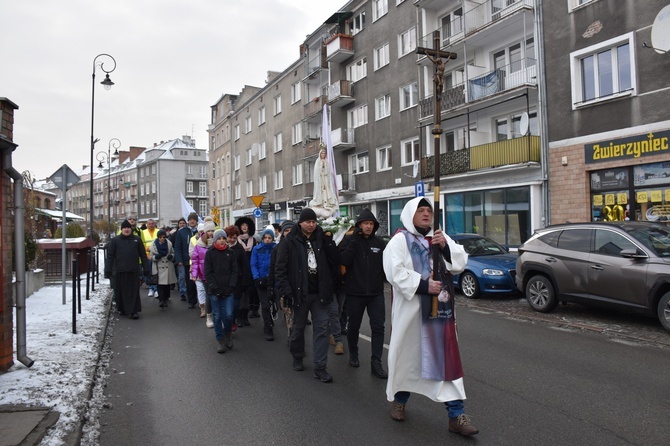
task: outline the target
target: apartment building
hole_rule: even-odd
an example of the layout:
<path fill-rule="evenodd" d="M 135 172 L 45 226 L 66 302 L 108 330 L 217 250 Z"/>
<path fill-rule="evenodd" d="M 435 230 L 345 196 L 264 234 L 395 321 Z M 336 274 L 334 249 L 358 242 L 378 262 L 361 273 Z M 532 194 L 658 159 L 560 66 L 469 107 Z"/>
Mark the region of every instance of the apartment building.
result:
<path fill-rule="evenodd" d="M 642 220 L 667 222 L 670 215 L 670 171 L 668 139 L 670 135 L 670 111 L 667 106 L 670 61 L 666 52 L 669 48 L 650 48 L 668 41 L 670 31 L 663 19 L 670 13 L 666 1 L 650 0 L 643 2 L 628 0 L 562 0 L 543 3 L 547 81 L 549 164 L 551 191 L 551 222 L 611 220 Z"/>
<path fill-rule="evenodd" d="M 444 1 L 430 0 L 363 0 L 347 2 L 300 44 L 300 60 L 253 92 L 247 86 L 240 95 L 225 95 L 211 108 L 210 149 L 215 155 L 212 159 L 212 201 L 228 217 L 253 214 L 252 195 L 263 195 L 272 205 L 258 223 L 293 218 L 297 210 L 309 203 L 313 188 L 313 165 L 318 153 L 324 131 L 330 131 L 339 185 L 340 215 L 356 216 L 364 207 L 369 207 L 380 222 L 379 234 L 393 234 L 401 225 L 399 217 L 404 204 L 414 196 L 417 185 L 432 193 L 434 159 L 433 61 L 417 52 L 417 47 L 433 48 L 433 32 L 440 32 L 439 49 L 455 53 L 457 59 L 447 61 L 439 118 L 443 132 L 440 149 L 442 218 L 449 232 L 478 232 L 512 246 L 522 243 L 535 227 L 546 221 L 546 182 L 540 138 L 541 116 L 538 87 L 541 70 L 537 62 L 536 9 L 533 0 Z M 263 103 L 274 115 L 266 118 L 267 132 L 257 131 L 255 121 Z M 278 171 L 291 179 L 277 188 Z M 277 97 L 282 97 L 282 112 L 276 115 Z M 277 150 L 277 134 L 281 134 L 282 150 Z M 325 105 L 328 129 L 322 128 Z"/>

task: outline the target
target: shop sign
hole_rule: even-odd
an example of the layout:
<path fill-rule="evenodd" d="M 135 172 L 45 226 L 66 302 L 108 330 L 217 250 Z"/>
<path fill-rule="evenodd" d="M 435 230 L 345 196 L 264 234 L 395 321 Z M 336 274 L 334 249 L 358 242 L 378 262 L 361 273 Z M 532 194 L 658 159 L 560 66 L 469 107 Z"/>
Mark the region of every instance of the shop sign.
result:
<path fill-rule="evenodd" d="M 670 131 L 663 131 L 659 132 L 651 133 L 626 138 L 604 141 L 592 144 L 585 144 L 585 161 L 587 164 L 625 159 L 634 159 L 649 155 L 656 155 L 664 153 L 670 154 L 670 147 L 669 143 L 670 135 Z"/>

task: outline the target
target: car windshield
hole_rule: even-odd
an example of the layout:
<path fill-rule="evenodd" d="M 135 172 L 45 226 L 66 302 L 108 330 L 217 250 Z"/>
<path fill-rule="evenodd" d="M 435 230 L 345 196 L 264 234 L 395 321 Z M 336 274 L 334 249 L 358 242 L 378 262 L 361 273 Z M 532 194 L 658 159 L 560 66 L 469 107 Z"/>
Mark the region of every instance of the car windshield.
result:
<path fill-rule="evenodd" d="M 644 228 L 635 228 L 628 231 L 629 234 L 648 248 L 655 252 L 660 257 L 670 257 L 670 229 L 660 225 L 652 227 Z"/>
<path fill-rule="evenodd" d="M 503 247 L 492 240 L 481 237 L 475 238 L 465 238 L 456 241 L 462 245 L 467 253 L 471 256 L 479 256 L 492 255 L 505 254 L 506 252 Z"/>

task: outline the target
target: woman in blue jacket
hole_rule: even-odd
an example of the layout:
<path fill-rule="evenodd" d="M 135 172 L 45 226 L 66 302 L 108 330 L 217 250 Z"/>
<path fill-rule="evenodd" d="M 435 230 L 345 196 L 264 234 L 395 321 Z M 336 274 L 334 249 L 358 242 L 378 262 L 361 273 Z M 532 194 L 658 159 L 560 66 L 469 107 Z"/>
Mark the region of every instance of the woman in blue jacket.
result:
<path fill-rule="evenodd" d="M 276 244 L 274 241 L 275 235 L 274 231 L 271 227 L 262 232 L 261 242 L 252 249 L 250 264 L 252 274 L 261 305 L 261 311 L 264 324 L 264 330 L 265 338 L 268 342 L 274 340 L 272 316 L 270 310 L 270 298 L 268 290 L 268 275 L 271 262 L 271 253 Z"/>

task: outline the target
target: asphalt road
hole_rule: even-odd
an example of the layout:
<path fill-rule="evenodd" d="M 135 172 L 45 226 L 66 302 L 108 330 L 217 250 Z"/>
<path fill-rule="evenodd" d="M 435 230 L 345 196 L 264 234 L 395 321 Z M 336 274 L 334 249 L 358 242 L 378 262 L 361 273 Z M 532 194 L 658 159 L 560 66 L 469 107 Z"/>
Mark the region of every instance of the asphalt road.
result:
<path fill-rule="evenodd" d="M 390 406 L 385 397 L 385 382 L 369 373 L 369 341 L 360 341 L 362 365 L 359 369 L 349 368 L 347 356 L 330 355 L 328 368 L 335 381 L 326 385 L 313 378 L 309 357 L 304 372 L 293 372 L 282 320 L 277 321 L 275 342 L 264 341 L 260 319 L 252 319 L 253 326 L 238 331 L 233 351 L 217 355 L 213 330 L 206 329 L 196 310 L 189 310 L 178 300 L 167 311 L 160 311 L 156 300 L 143 297 L 145 308 L 138 321 L 115 317 L 110 330 L 111 357 L 105 391 L 109 401 L 100 417 L 102 445 L 198 445 L 202 444 L 301 445 L 431 445 L 435 444 L 530 445 L 639 445 L 666 444 L 669 434 L 666 371 L 670 369 L 670 353 L 658 335 L 658 341 L 612 335 L 590 319 L 566 319 L 566 312 L 579 314 L 584 308 L 560 308 L 549 316 L 525 311 L 524 301 L 516 298 L 468 300 L 460 297 L 457 312 L 461 353 L 465 371 L 466 409 L 481 433 L 470 439 L 448 433 L 444 406 L 416 394 L 409 400 L 406 423 L 397 423 L 390 419 Z M 648 331 L 656 335 L 654 321 L 645 318 L 633 320 Z M 617 320 L 613 325 L 636 331 Z M 361 332 L 369 336 L 367 325 Z"/>

